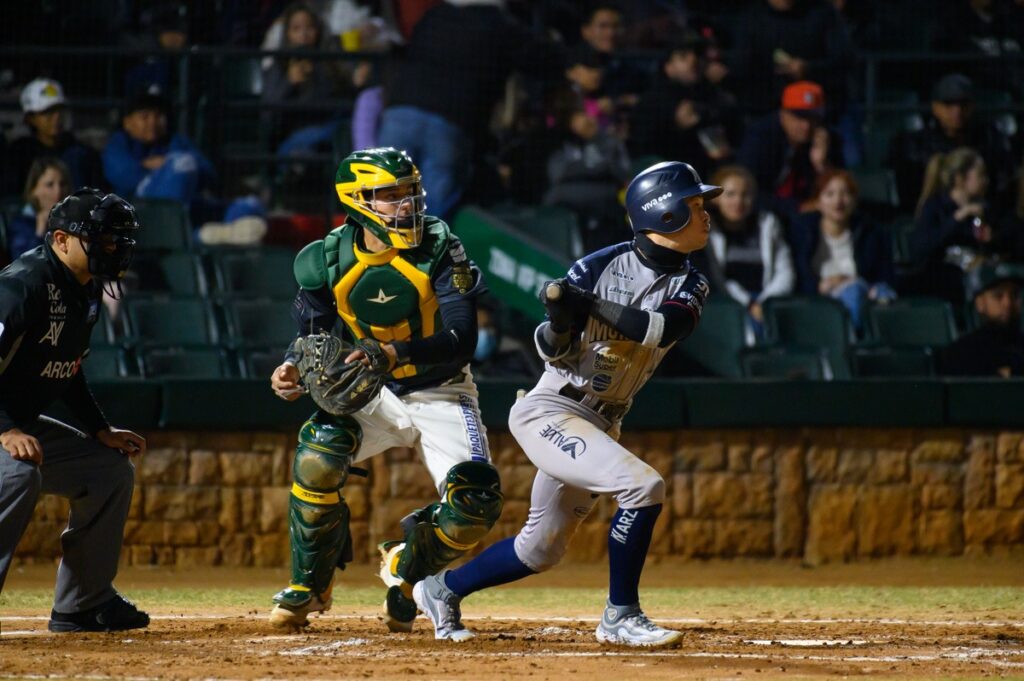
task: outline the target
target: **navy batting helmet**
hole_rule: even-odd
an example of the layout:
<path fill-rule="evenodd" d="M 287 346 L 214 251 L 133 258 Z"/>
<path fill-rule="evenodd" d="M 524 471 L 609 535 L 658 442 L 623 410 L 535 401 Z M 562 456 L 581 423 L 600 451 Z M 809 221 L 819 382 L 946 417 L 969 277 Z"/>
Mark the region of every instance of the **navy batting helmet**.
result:
<path fill-rule="evenodd" d="M 671 233 L 681 230 L 690 222 L 691 215 L 685 199 L 698 195 L 710 200 L 723 192 L 721 187 L 703 184 L 697 172 L 687 163 L 672 161 L 656 164 L 639 173 L 632 181 L 626 190 L 625 203 L 629 219 L 634 233 L 648 231 L 663 233 Z"/>

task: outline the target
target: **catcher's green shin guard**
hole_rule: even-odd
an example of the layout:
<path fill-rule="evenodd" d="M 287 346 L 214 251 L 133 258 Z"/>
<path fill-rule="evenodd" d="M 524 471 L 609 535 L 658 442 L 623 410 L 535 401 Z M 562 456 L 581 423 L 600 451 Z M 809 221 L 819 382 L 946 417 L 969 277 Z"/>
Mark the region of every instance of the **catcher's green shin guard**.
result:
<path fill-rule="evenodd" d="M 411 585 L 437 572 L 473 548 L 489 531 L 499 517 L 503 504 L 498 471 L 490 463 L 475 461 L 457 463 L 448 471 L 443 501 L 431 505 L 415 514 L 416 523 L 407 529 L 405 546 L 395 573 Z"/>
<path fill-rule="evenodd" d="M 274 596 L 275 608 L 271 616 L 271 621 L 280 626 L 303 626 L 310 612 L 327 610 L 330 606 L 334 570 L 352 559 L 349 531 L 349 509 L 339 491 L 347 478 L 350 461 L 361 440 L 361 431 L 354 419 L 331 417 L 319 412 L 301 428 L 293 469 L 294 482 L 289 502 L 289 521 L 292 575 L 291 585 Z"/>

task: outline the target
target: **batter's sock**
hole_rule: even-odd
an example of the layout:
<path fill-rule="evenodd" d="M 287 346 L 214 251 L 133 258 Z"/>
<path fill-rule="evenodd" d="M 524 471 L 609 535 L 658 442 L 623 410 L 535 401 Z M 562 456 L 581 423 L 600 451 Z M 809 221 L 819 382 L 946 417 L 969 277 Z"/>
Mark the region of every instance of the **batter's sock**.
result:
<path fill-rule="evenodd" d="M 479 590 L 515 581 L 536 573 L 518 558 L 514 549 L 515 537 L 509 537 L 489 547 L 467 564 L 445 573 L 444 580 L 446 586 L 459 596 L 464 597 Z"/>
<path fill-rule="evenodd" d="M 661 504 L 651 506 L 635 509 L 619 509 L 611 521 L 608 543 L 610 578 L 609 600 L 613 605 L 624 606 L 639 603 L 638 588 L 640 578 L 649 548 L 655 523 L 662 508 Z"/>

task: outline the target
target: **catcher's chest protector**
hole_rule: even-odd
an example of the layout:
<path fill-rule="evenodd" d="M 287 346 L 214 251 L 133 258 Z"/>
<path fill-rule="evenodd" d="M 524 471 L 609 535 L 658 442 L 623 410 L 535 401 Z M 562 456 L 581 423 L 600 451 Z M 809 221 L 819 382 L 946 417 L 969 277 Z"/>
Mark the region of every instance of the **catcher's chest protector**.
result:
<path fill-rule="evenodd" d="M 334 230 L 324 239 L 324 256 L 328 277 L 328 285 L 333 291 L 339 315 L 355 338 L 372 337 L 382 342 L 401 341 L 433 335 L 441 325 L 438 302 L 430 280 L 447 247 L 448 232 L 443 223 L 427 224 L 423 241 L 419 247 L 407 250 L 389 249 L 379 253 L 369 253 L 359 248 L 354 241 L 356 229 L 347 226 Z M 395 370 L 392 375 L 397 379 L 418 375 L 416 365 L 406 365 Z"/>

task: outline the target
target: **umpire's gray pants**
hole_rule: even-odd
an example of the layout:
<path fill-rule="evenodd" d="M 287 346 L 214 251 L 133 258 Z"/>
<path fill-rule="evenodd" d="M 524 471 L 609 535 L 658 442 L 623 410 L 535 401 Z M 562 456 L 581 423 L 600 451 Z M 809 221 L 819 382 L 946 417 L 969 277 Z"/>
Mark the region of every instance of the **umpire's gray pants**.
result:
<path fill-rule="evenodd" d="M 63 554 L 57 575 L 54 610 L 64 613 L 73 613 L 94 607 L 110 599 L 115 593 L 112 583 L 117 571 L 124 530 L 134 484 L 134 467 L 128 457 L 58 421 L 41 416 L 38 421 L 21 430 L 39 439 L 43 453 L 42 466 L 14 459 L 0 446 L 0 590 L 2 590 L 15 548 L 30 520 L 40 493 L 55 494 L 70 499 L 70 515 L 68 524 L 61 536 Z"/>

